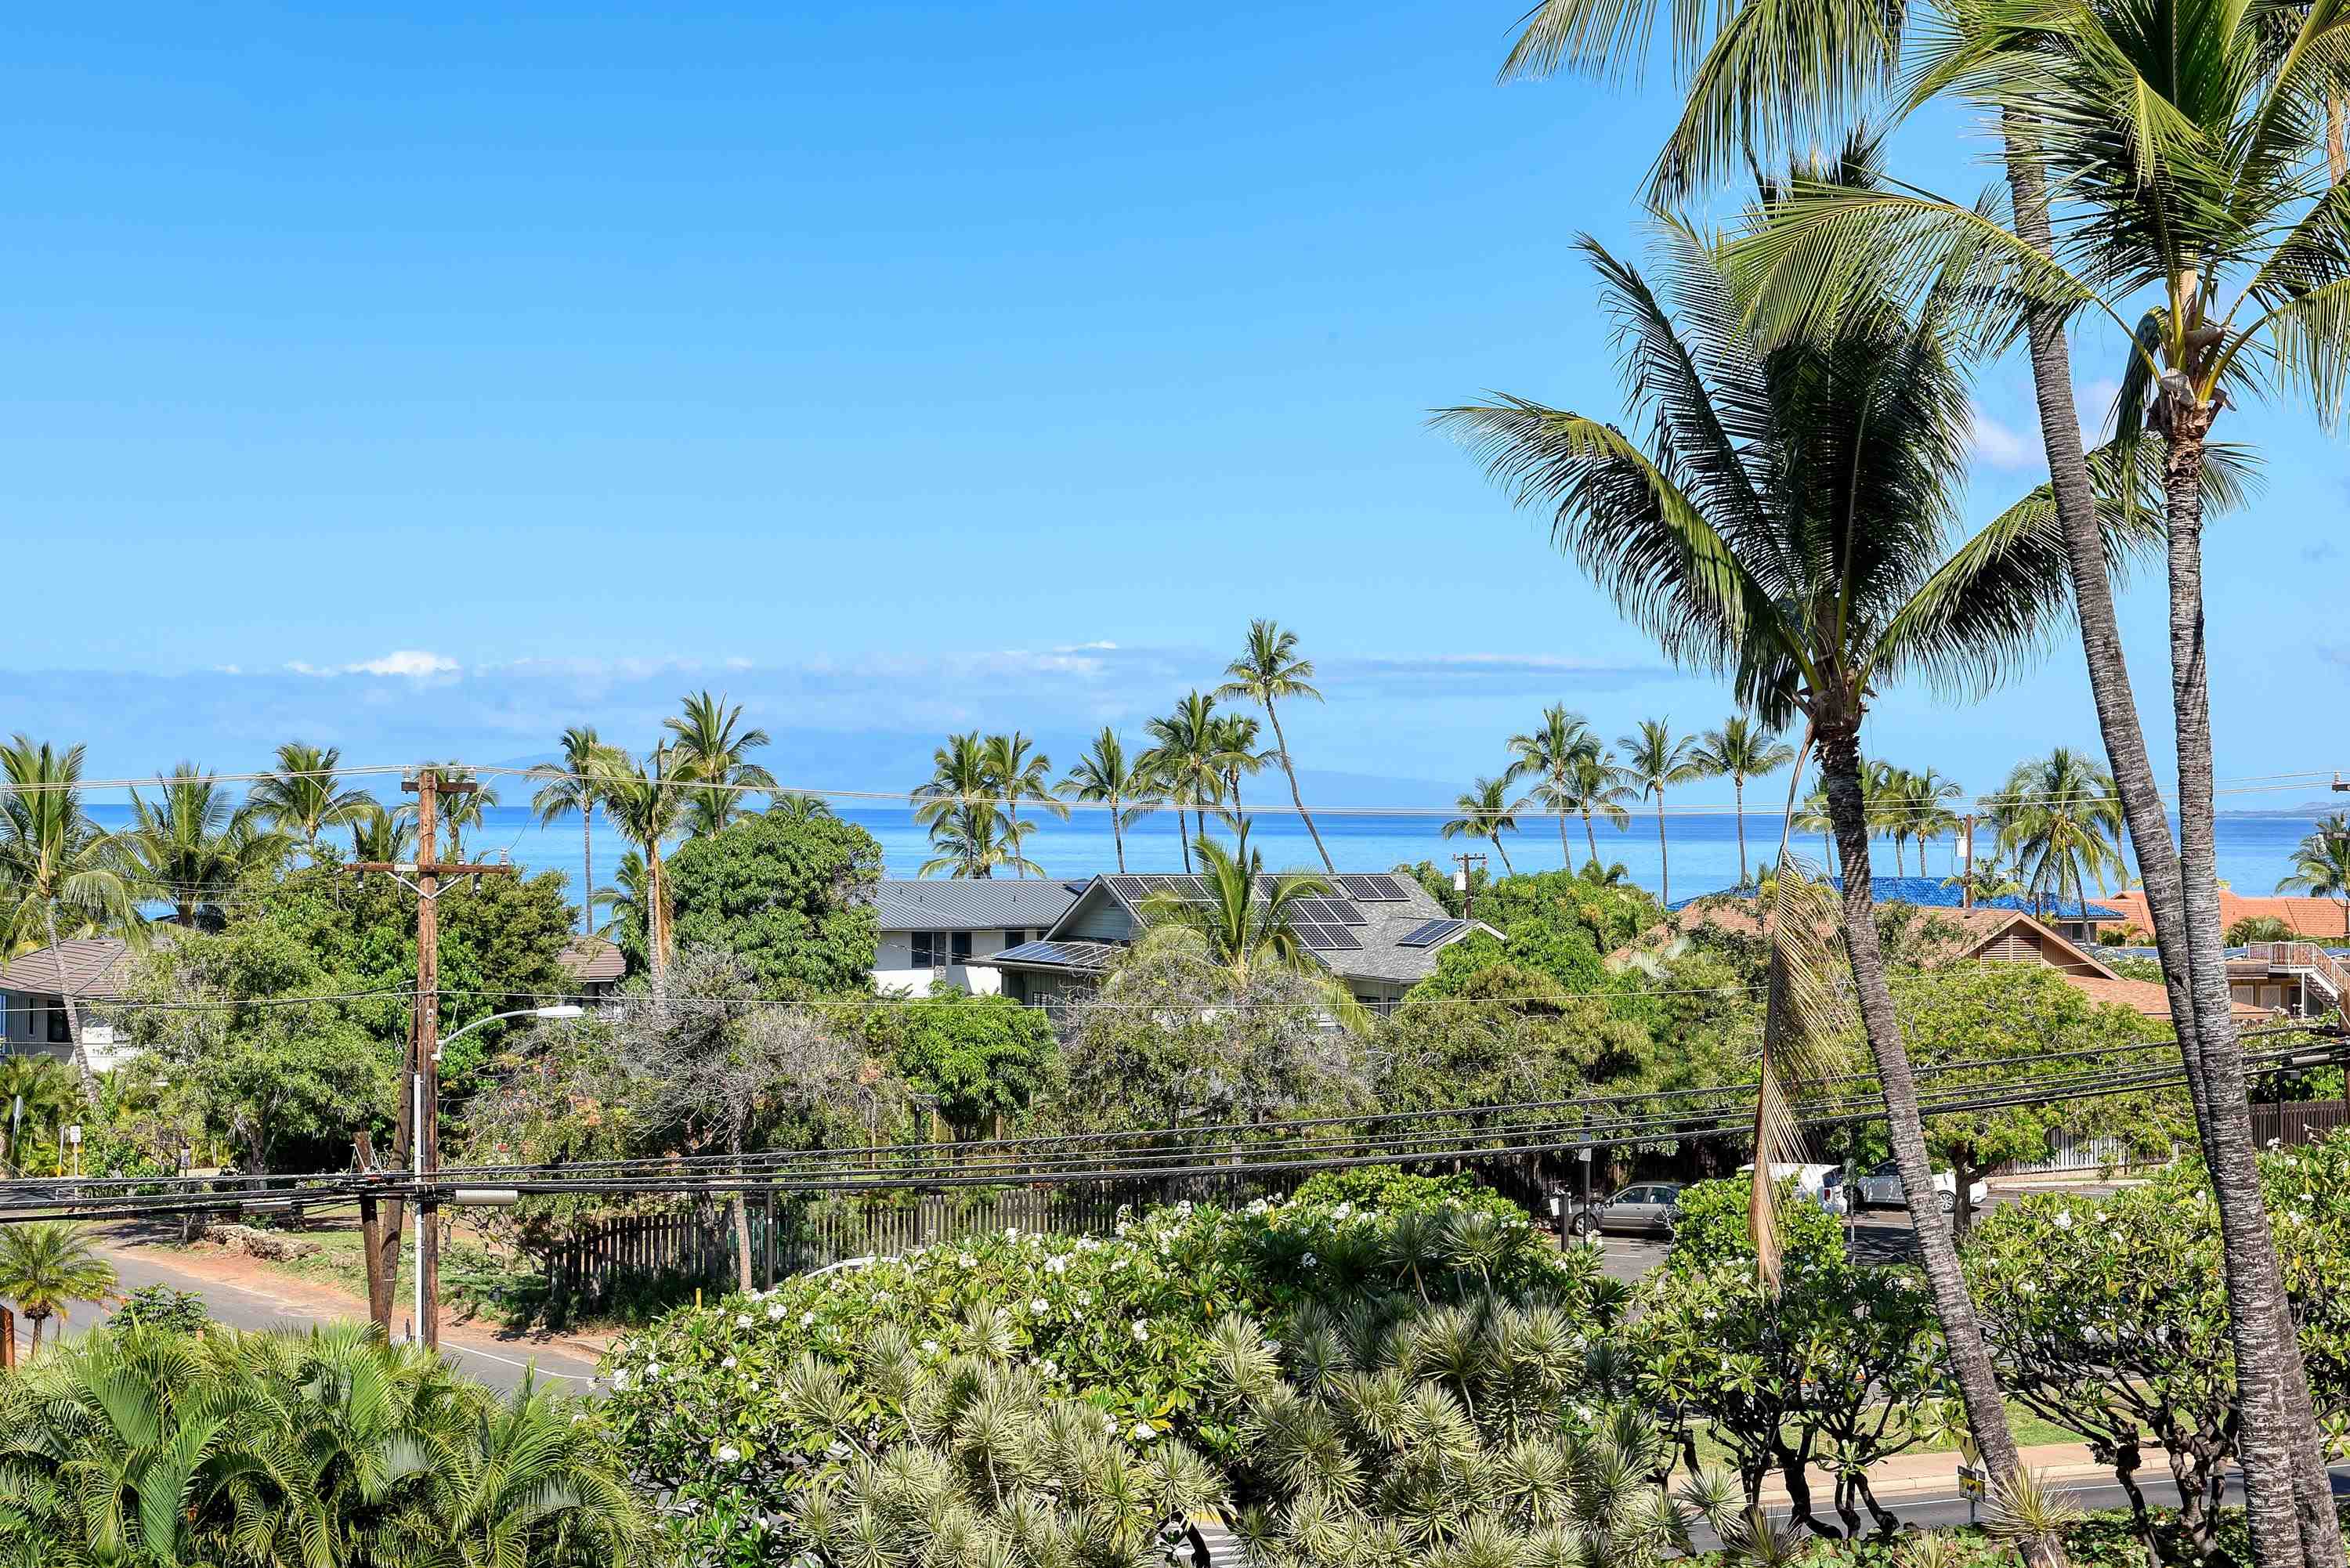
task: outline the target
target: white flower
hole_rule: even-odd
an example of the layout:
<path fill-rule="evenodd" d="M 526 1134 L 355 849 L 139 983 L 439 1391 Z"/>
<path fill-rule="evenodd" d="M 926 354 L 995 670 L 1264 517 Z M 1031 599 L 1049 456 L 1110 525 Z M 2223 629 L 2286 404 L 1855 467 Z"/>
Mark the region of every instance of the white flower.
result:
<path fill-rule="evenodd" d="M 826 1451 L 828 1457 L 837 1459 L 847 1458 L 852 1450 L 845 1441 L 836 1439 L 827 1448 Z"/>
<path fill-rule="evenodd" d="M 723 1445 L 716 1450 L 716 1456 L 720 1462 L 726 1464 L 733 1464 L 738 1462 L 742 1457 L 740 1450 L 732 1445 Z"/>
<path fill-rule="evenodd" d="M 770 1322 L 781 1322 L 785 1315 L 785 1309 L 780 1302 L 770 1303 L 766 1314 Z"/>
<path fill-rule="evenodd" d="M 1019 1235 L 1019 1231 L 1017 1226 L 1006 1227 L 1004 1235 L 1007 1241 L 1016 1241 Z"/>
<path fill-rule="evenodd" d="M 747 1329 L 753 1326 L 753 1320 L 748 1314 L 737 1314 L 734 1320 L 734 1326 L 739 1329 Z"/>
<path fill-rule="evenodd" d="M 1118 1430 L 1114 1417 L 1105 1416 L 1105 1432 L 1114 1436 Z"/>
<path fill-rule="evenodd" d="M 1089 1307 L 1093 1303 L 1092 1293 L 1088 1291 L 1081 1291 L 1076 1293 L 1076 1301 L 1080 1306 Z"/>
<path fill-rule="evenodd" d="M 2054 1222 L 2056 1228 L 2063 1231 L 2069 1231 L 2074 1225 L 2073 1216 L 2069 1210 L 2062 1210 L 2055 1215 Z"/>
<path fill-rule="evenodd" d="M 2032 1281 L 2026 1280 L 2018 1283 L 2017 1288 L 2019 1293 L 2026 1295 L 2036 1294 L 2036 1286 Z"/>
<path fill-rule="evenodd" d="M 926 1339 L 921 1342 L 920 1348 L 924 1355 L 936 1355 L 940 1348 L 937 1341 L 931 1339 Z"/>
<path fill-rule="evenodd" d="M 1856 1306 L 1855 1310 L 1855 1315 L 1860 1319 L 1867 1319 L 1870 1314 L 1870 1310 L 1866 1304 L 1863 1303 Z"/>
<path fill-rule="evenodd" d="M 816 1320 L 814 1312 L 806 1312 L 801 1315 L 800 1325 L 804 1327 L 812 1325 Z"/>
<path fill-rule="evenodd" d="M 1135 1319 L 1131 1325 L 1132 1337 L 1139 1344 L 1148 1343 L 1149 1336 L 1148 1323 L 1141 1319 Z"/>
<path fill-rule="evenodd" d="M 1332 1212 L 1331 1217 L 1334 1221 L 1347 1220 L 1353 1212 L 1353 1208 L 1350 1202 L 1341 1202 Z"/>
<path fill-rule="evenodd" d="M 723 1359 L 721 1365 L 723 1370 L 733 1370 L 739 1365 L 736 1357 L 730 1355 Z"/>
<path fill-rule="evenodd" d="M 1302 1262 L 1304 1267 L 1309 1270 L 1318 1269 L 1318 1257 L 1314 1253 L 1309 1251 L 1303 1256 Z"/>
<path fill-rule="evenodd" d="M 1049 1358 L 1039 1364 L 1039 1369 L 1042 1375 L 1047 1378 L 1055 1377 L 1059 1375 L 1059 1369 L 1056 1363 Z"/>
<path fill-rule="evenodd" d="M 644 1380 L 649 1383 L 658 1380 L 660 1369 L 657 1363 L 649 1363 L 643 1372 Z"/>
<path fill-rule="evenodd" d="M 626 1390 L 629 1376 L 626 1369 L 620 1369 L 614 1373 L 611 1379 L 611 1386 L 615 1391 Z"/>
<path fill-rule="evenodd" d="M 1156 1430 L 1147 1423 L 1137 1422 L 1128 1434 L 1131 1440 L 1139 1442 L 1150 1440 L 1156 1437 Z"/>
<path fill-rule="evenodd" d="M 959 1261 L 960 1266 L 965 1269 L 970 1269 L 977 1267 L 977 1261 L 971 1253 L 965 1252 L 960 1255 Z"/>
<path fill-rule="evenodd" d="M 1039 1317 L 1046 1315 L 1050 1310 L 1050 1304 L 1044 1297 L 1033 1298 L 1029 1306 L 1033 1314 Z"/>
<path fill-rule="evenodd" d="M 1046 1272 L 1056 1275 L 1066 1274 L 1069 1260 L 1066 1255 L 1056 1254 L 1047 1259 L 1045 1266 Z"/>

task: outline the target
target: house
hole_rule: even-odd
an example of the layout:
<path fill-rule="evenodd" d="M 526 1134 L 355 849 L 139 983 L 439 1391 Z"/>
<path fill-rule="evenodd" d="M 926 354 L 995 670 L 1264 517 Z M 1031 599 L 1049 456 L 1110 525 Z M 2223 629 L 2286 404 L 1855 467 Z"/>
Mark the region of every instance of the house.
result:
<path fill-rule="evenodd" d="M 975 962 L 1024 944 L 1054 926 L 1077 900 L 1087 882 L 1019 878 L 880 879 L 872 895 L 879 929 L 874 971 L 875 987 L 885 993 L 923 995 L 941 989 L 992 995 L 1002 988 L 1002 971 Z"/>
<path fill-rule="evenodd" d="M 45 1054 L 63 1062 L 72 1059 L 72 1036 L 63 998 L 69 992 L 82 1013 L 84 1048 L 94 1068 L 105 1071 L 128 1054 L 115 1048 L 113 1028 L 100 1018 L 106 1002 L 121 1000 L 127 993 L 140 955 L 122 938 L 107 936 L 70 940 L 19 956 L 0 968 L 0 1044 L 7 1055 Z M 170 947 L 170 937 L 160 929 L 148 936 L 151 946 Z"/>
<path fill-rule="evenodd" d="M 625 960 L 619 946 L 605 938 L 584 935 L 570 937 L 555 960 L 565 978 L 566 996 L 591 1006 L 611 1000 L 625 974 Z"/>
<path fill-rule="evenodd" d="M 1872 899 L 1880 906 L 1899 903 L 1939 913 L 1955 912 L 1966 908 L 2027 911 L 2070 940 L 2085 942 L 2095 940 L 2098 925 L 2123 919 L 2117 901 L 2102 894 L 2095 900 L 2071 899 L 2024 893 L 2002 895 L 1986 898 L 1970 898 L 1957 883 L 1932 877 L 1871 877 Z M 1721 898 L 1752 898 L 1751 894 L 1733 889 L 1679 900 L 1668 907 L 1677 912 Z M 1830 877 L 1830 884 L 1841 891 L 1841 877 Z"/>
<path fill-rule="evenodd" d="M 1331 879 L 1332 896 L 1300 899 L 1292 921 L 1307 953 L 1367 1007 L 1382 1012 L 1391 1009 L 1413 985 L 1433 974 L 1440 950 L 1478 929 L 1499 935 L 1483 923 L 1453 919 L 1413 877 L 1344 873 Z M 1068 909 L 1033 939 L 973 959 L 973 968 L 998 971 L 1003 993 L 1032 1004 L 1050 1006 L 1088 992 L 1149 924 L 1143 907 L 1156 895 L 1204 902 L 1209 898 L 1203 877 L 1112 875 L 1078 885 Z"/>
<path fill-rule="evenodd" d="M 2220 920 L 2223 931 L 2251 919 L 2272 919 L 2281 923 L 2293 939 L 2350 948 L 2350 905 L 2330 898 L 2240 895 L 2222 887 L 2219 892 Z M 2106 929 L 2137 933 L 2142 940 L 2151 942 L 2153 929 L 2144 891 L 2133 889 L 2101 900 L 2113 908 L 2115 919 L 2103 923 Z"/>
<path fill-rule="evenodd" d="M 2239 1003 L 2296 1018 L 2339 1012 L 2350 990 L 2350 935 L 2345 935 L 2345 904 L 2327 898 L 2240 895 L 2223 888 L 2219 890 L 2220 912 L 2223 931 L 2251 920 L 2276 920 L 2292 935 L 2289 940 L 2257 942 L 2228 950 L 2228 971 L 2231 996 Z M 2151 923 L 2144 893 L 2135 890 L 2109 898 L 2120 917 L 2105 929 L 2151 942 Z"/>

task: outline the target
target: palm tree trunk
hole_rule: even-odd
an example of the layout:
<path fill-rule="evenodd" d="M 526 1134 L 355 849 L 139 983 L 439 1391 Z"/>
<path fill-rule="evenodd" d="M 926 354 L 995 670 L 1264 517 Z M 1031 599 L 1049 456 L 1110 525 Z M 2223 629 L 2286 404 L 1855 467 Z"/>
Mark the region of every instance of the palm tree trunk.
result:
<path fill-rule="evenodd" d="M 1591 810 L 1586 806 L 1582 813 L 1586 831 L 1587 845 L 1589 848 L 1591 864 L 1596 867 L 1598 863 L 1595 832 Z M 2345 906 L 2345 929 L 2350 929 L 2350 906 Z"/>
<path fill-rule="evenodd" d="M 1504 867 L 1504 875 L 1513 877 L 1514 871 L 1507 855 L 1500 834 L 1497 832 L 1492 836 L 1492 841 L 1497 853 L 1502 859 Z"/>
<path fill-rule="evenodd" d="M 1193 873 L 1191 847 L 1191 839 L 1186 807 L 1179 802 L 1178 811 L 1179 826 L 1179 839 L 1186 876 Z"/>
<path fill-rule="evenodd" d="M 2229 1198 L 2226 1184 L 2245 1179 L 2239 1163 L 2214 1158 L 2213 1103 L 2229 1100 L 2249 1126 L 2241 1078 L 2215 1083 L 2201 1050 L 2182 876 L 2132 696 L 2089 472 L 2080 435 L 2062 308 L 2054 306 L 2027 306 L 2027 338 L 2054 507 L 2063 532 L 2093 699 L 2147 899 L 2191 1101 L 2215 1185 L 2220 1192 L 2224 1239 L 2229 1209 L 2259 1204 L 2256 1183 Z M 2247 1515 L 2256 1558 L 2263 1563 L 2304 1560 L 2317 1568 L 2341 1568 L 2345 1559 L 2297 1354 L 2282 1413 L 2262 1401 L 2244 1406 L 2241 1449 L 2248 1490 L 2256 1501 Z M 2045 175 L 2028 148 L 2024 124 L 2012 109 L 2002 111 L 2018 236 L 2043 254 L 2054 254 Z M 2280 1284 L 2242 1275 L 2232 1254 L 2227 1260 L 2232 1324 L 2264 1320 L 2269 1336 L 2290 1320 Z M 2289 1472 L 2297 1531 L 2280 1530 L 2273 1501 L 2279 1468 Z"/>
<path fill-rule="evenodd" d="M 595 887 L 592 869 L 592 822 L 594 807 L 592 801 L 583 810 L 583 873 L 585 879 L 585 895 L 583 909 L 583 935 L 592 938 L 594 934 Z"/>
<path fill-rule="evenodd" d="M 1660 860 L 1660 903 L 1669 904 L 1669 880 L 1664 811 L 1664 793 L 1660 786 L 1657 792 L 1657 819 Z"/>
<path fill-rule="evenodd" d="M 1567 826 L 1568 812 L 1564 803 L 1565 796 L 1561 782 L 1554 777 L 1552 784 L 1554 794 L 1551 803 L 1557 812 L 1557 826 L 1561 843 L 1563 868 L 1571 874 L 1574 870 Z"/>
<path fill-rule="evenodd" d="M 99 1105 L 99 1085 L 83 1044 L 78 1008 L 66 981 L 63 957 L 53 902 L 44 902 L 44 918 L 52 958 L 57 969 L 61 1003 L 68 1016 L 71 1060 L 78 1075 L 84 1099 L 92 1108 Z M 37 1324 L 35 1342 L 37 1346 Z"/>
<path fill-rule="evenodd" d="M 1893 1005 L 1875 922 L 1856 725 L 1829 722 L 1817 729 L 1827 805 L 1846 867 L 1842 898 L 1846 943 L 1865 1029 L 1877 1067 L 1893 1153 L 1970 1429 L 1994 1482 L 2004 1484 L 2022 1469 L 2000 1386 L 1958 1262 L 1954 1236 L 1932 1182 L 1914 1078 Z M 2037 1568 L 2050 1568 L 2065 1561 L 2060 1543 L 2045 1536 L 2022 1542 L 2026 1559 Z"/>
<path fill-rule="evenodd" d="M 1112 792 L 1109 797 L 1116 861 L 1120 875 L 1126 873 L 1126 866 L 1123 854 L 1123 846 L 1120 800 L 1116 793 Z"/>
<path fill-rule="evenodd" d="M 1304 806 L 1282 727 L 1273 702 L 1268 696 L 1264 704 L 1280 750 L 1282 764 L 1293 794 L 1293 801 L 1313 840 L 1328 874 L 1336 875 L 1335 866 L 1318 834 L 1312 818 Z"/>
<path fill-rule="evenodd" d="M 671 957 L 669 950 L 669 922 L 664 874 L 657 838 L 649 841 L 645 847 L 648 948 L 651 991 L 657 1008 L 666 1002 L 667 973 Z"/>
<path fill-rule="evenodd" d="M 1748 885 L 1750 875 L 1746 842 L 1743 830 L 1742 800 L 1742 777 L 1733 773 L 1734 813 L 1741 865 L 1740 884 L 1742 888 Z"/>

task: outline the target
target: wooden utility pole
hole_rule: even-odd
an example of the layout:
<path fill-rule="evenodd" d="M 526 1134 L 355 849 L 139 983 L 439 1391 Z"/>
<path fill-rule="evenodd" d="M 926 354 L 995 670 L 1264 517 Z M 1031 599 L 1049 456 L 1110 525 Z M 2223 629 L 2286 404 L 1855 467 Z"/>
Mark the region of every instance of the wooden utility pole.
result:
<path fill-rule="evenodd" d="M 358 874 L 387 873 L 411 888 L 417 896 L 417 977 L 394 1154 L 395 1165 L 406 1163 L 421 1187 L 439 1168 L 438 1129 L 439 1010 L 438 991 L 438 901 L 443 878 L 513 874 L 511 866 L 441 861 L 438 849 L 439 796 L 475 793 L 476 782 L 427 764 L 401 786 L 417 794 L 418 858 L 413 864 L 357 863 L 347 868 Z M 418 1243 L 417 1313 L 411 1334 L 429 1348 L 438 1347 L 438 1205 L 419 1189 L 417 1205 Z M 389 1337 L 403 1205 L 392 1199 L 387 1215 L 380 1215 L 368 1260 L 370 1313 Z"/>
<path fill-rule="evenodd" d="M 1972 865 L 1973 861 L 1973 840 L 1976 819 L 1971 813 L 1962 818 L 1962 846 L 1964 862 L 1961 879 L 1962 898 L 1961 907 L 1968 909 L 1973 907 Z"/>
<path fill-rule="evenodd" d="M 1474 886 L 1471 867 L 1482 872 L 1487 865 L 1487 857 L 1482 854 L 1461 853 L 1452 857 L 1459 867 L 1456 878 L 1456 888 L 1463 896 L 1463 919 L 1473 919 Z"/>

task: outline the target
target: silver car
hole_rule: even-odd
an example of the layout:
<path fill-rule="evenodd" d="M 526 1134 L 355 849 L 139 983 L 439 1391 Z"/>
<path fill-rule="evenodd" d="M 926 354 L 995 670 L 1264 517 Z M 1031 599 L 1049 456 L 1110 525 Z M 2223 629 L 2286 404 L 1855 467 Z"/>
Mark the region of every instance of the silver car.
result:
<path fill-rule="evenodd" d="M 1670 1236 L 1678 1219 L 1678 1199 L 1683 1186 L 1675 1182 L 1639 1182 L 1627 1187 L 1604 1201 L 1575 1215 L 1571 1228 L 1577 1236 L 1603 1232 Z"/>

